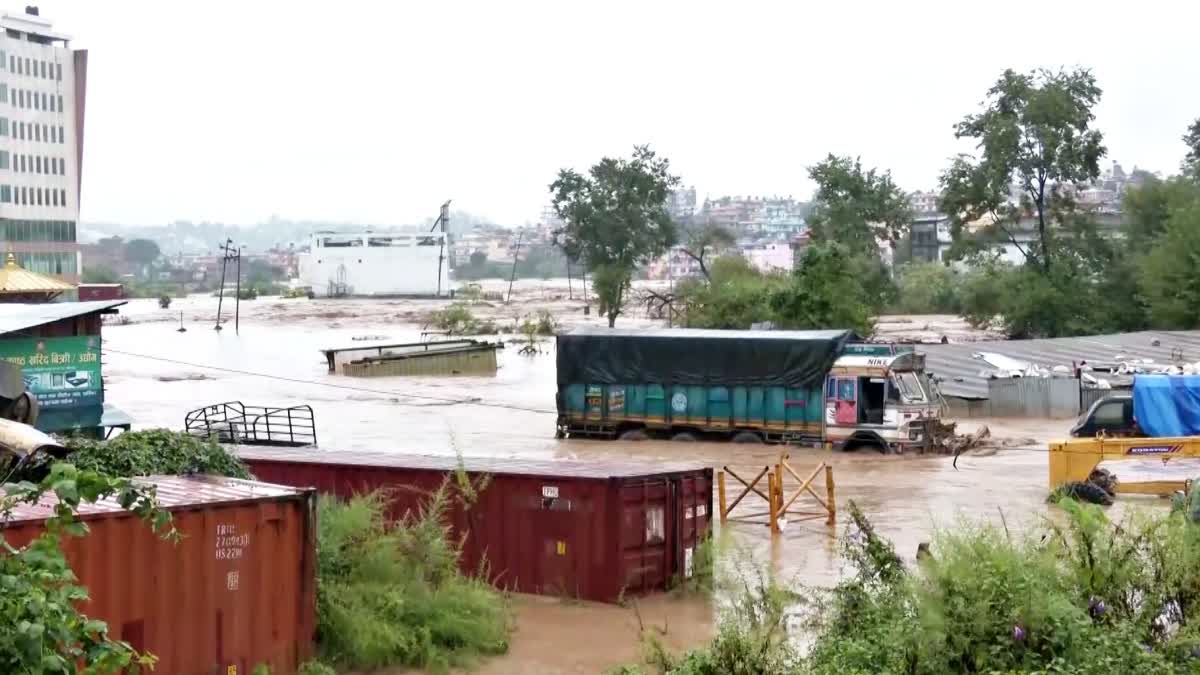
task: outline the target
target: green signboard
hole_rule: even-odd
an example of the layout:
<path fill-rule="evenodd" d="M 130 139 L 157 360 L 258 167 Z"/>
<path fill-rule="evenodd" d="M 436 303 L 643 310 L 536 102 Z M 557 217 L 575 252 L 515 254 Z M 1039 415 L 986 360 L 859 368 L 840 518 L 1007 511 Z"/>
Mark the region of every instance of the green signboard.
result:
<path fill-rule="evenodd" d="M 0 339 L 0 359 L 22 367 L 26 388 L 36 396 L 41 407 L 47 409 L 100 405 L 103 401 L 100 364 L 100 336 Z"/>

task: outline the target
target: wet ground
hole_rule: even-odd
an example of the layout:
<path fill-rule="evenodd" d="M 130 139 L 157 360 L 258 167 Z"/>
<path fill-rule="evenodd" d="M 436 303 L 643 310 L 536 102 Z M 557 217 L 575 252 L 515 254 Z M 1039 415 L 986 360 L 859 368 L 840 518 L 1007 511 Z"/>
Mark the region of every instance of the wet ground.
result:
<path fill-rule="evenodd" d="M 354 338 L 373 337 L 391 342 L 418 341 L 421 331 L 420 318 L 436 301 L 320 301 L 263 299 L 243 303 L 239 334 L 230 321 L 221 332 L 213 330 L 217 300 L 193 296 L 161 311 L 153 301 L 133 301 L 121 311 L 127 325 L 108 324 L 104 333 L 104 362 L 108 401 L 129 413 L 140 427 L 181 428 L 186 411 L 213 403 L 238 399 L 248 405 L 312 405 L 321 447 L 393 452 L 540 458 L 583 458 L 694 459 L 749 475 L 778 459 L 778 447 L 706 443 L 561 441 L 554 440 L 554 361 L 552 340 L 541 343 L 543 353 L 527 358 L 511 347 L 501 352 L 499 372 L 489 377 L 350 378 L 329 374 L 320 348 L 369 344 Z M 1005 521 L 1011 529 L 1024 527 L 1046 514 L 1046 442 L 1066 432 L 1067 421 L 987 421 L 997 445 L 960 458 L 955 469 L 950 457 L 896 457 L 867 452 L 847 454 L 800 448 L 790 449 L 790 463 L 802 476 L 821 462 L 833 464 L 838 507 L 853 498 L 906 559 L 936 530 L 960 519 Z M 694 597 L 661 596 L 638 601 L 637 609 L 528 597 L 514 598 L 517 627 L 509 655 L 482 663 L 480 673 L 596 673 L 616 664 L 639 660 L 638 625 L 655 626 L 668 646 L 682 649 L 710 637 L 715 613 L 708 601 Z M 733 555 L 767 564 L 784 578 L 805 585 L 831 585 L 841 572 L 837 540 L 844 522 L 833 528 L 817 520 L 790 523 L 782 535 L 771 536 L 765 524 L 728 523 Z M 531 289 L 518 289 L 515 313 L 549 305 L 568 323 L 599 321 L 550 296 L 557 292 L 531 283 Z M 748 501 L 740 513 L 764 508 Z M 181 311 L 186 332 L 177 332 Z M 965 431 L 980 422 L 962 422 Z"/>

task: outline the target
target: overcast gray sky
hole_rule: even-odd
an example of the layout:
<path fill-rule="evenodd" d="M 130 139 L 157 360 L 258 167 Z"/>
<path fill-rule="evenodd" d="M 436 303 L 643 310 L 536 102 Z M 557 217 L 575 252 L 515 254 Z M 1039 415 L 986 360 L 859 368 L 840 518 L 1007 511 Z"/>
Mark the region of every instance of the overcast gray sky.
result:
<path fill-rule="evenodd" d="M 152 225 L 182 219 L 251 223 L 273 215 L 397 225 L 433 216 L 442 200 L 506 224 L 536 220 L 559 167 L 585 168 L 604 154 L 627 154 L 634 143 L 651 143 L 700 194 L 811 194 L 805 168 L 830 152 L 861 155 L 866 164 L 890 168 L 905 190 L 930 188 L 954 151 L 952 125 L 975 107 L 1003 69 L 1083 65 L 1094 70 L 1105 93 L 1097 117 L 1113 160 L 1166 172 L 1175 171 L 1185 151 L 1178 137 L 1200 113 L 1200 2 L 841 2 L 490 1 L 468 2 L 145 1 L 27 0 L 90 52 L 82 219 Z"/>

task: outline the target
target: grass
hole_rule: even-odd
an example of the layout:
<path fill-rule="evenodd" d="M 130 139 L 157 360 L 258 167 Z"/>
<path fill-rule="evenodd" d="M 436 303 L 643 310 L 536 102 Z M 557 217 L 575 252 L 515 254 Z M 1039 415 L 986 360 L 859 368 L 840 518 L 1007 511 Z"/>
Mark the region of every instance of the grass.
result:
<path fill-rule="evenodd" d="M 397 665 L 443 672 L 451 667 L 469 666 L 483 656 L 505 653 L 512 623 L 506 598 L 484 581 L 464 576 L 458 568 L 459 551 L 442 522 L 451 493 L 448 484 L 432 496 L 421 513 L 392 525 L 385 520 L 386 495 L 374 493 L 342 502 L 324 496 L 319 503 L 318 578 L 318 638 L 324 660 L 340 668 L 366 669 Z"/>
<path fill-rule="evenodd" d="M 744 573 L 732 590 L 713 642 L 679 656 L 668 654 L 650 638 L 645 665 L 619 668 L 611 673 L 671 673 L 675 675 L 819 675 L 884 673 L 931 675 L 946 673 L 1200 673 L 1200 527 L 1182 509 L 1167 516 L 1136 513 L 1117 523 L 1110 520 L 1101 508 L 1064 499 L 1065 524 L 1046 523 L 1020 536 L 1001 526 L 965 522 L 936 534 L 930 555 L 915 565 L 905 566 L 890 543 L 875 533 L 868 519 L 852 505 L 843 553 L 851 571 L 834 589 L 804 589 L 803 600 L 757 572 Z M 797 649 L 798 634 L 789 630 L 788 617 L 798 609 L 811 649 Z"/>

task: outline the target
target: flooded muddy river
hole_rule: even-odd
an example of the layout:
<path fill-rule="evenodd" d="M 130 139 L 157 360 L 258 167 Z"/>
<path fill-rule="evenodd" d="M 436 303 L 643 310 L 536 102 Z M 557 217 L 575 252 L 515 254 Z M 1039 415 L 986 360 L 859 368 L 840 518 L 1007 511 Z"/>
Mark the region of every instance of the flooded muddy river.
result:
<path fill-rule="evenodd" d="M 778 458 L 778 447 L 710 443 L 559 441 L 554 439 L 555 370 L 552 340 L 541 342 L 542 354 L 522 357 L 513 346 L 499 354 L 500 370 L 491 377 L 351 378 L 329 374 L 321 348 L 370 344 L 353 338 L 371 336 L 391 342 L 419 341 L 422 313 L 437 305 L 431 301 L 373 301 L 317 302 L 265 299 L 243 303 L 239 335 L 230 320 L 222 331 L 213 330 L 216 299 L 192 297 L 161 311 L 153 301 L 133 301 L 121 311 L 126 325 L 109 324 L 103 333 L 107 401 L 131 414 L 137 427 L 182 428 L 185 412 L 212 403 L 235 400 L 254 405 L 281 406 L 308 404 L 314 408 L 319 445 L 327 448 L 427 454 L 455 454 L 546 459 L 579 458 L 695 459 L 750 475 Z M 839 508 L 853 498 L 907 560 L 937 528 L 961 519 L 999 521 L 1002 515 L 1010 528 L 1022 527 L 1047 513 L 1045 442 L 1066 432 L 1066 421 L 991 422 L 992 437 L 1008 440 L 1006 448 L 960 458 L 956 470 L 948 457 L 900 457 L 791 448 L 791 463 L 802 476 L 822 461 L 833 464 Z M 639 610 L 531 597 L 516 597 L 517 630 L 508 655 L 482 664 L 480 673 L 597 673 L 612 665 L 639 660 L 638 613 L 646 626 L 657 626 L 666 645 L 682 649 L 710 637 L 715 613 L 707 600 L 666 595 L 638 601 Z M 765 524 L 731 523 L 727 526 L 734 555 L 770 565 L 783 579 L 806 585 L 831 585 L 841 572 L 837 541 L 845 521 L 832 528 L 814 520 L 789 524 L 782 536 L 771 536 Z M 599 321 L 568 307 L 570 321 Z M 738 509 L 764 510 L 761 500 Z M 537 306 L 537 297 L 523 301 L 525 307 Z M 186 332 L 177 332 L 181 312 Z"/>

